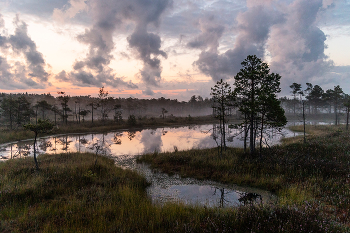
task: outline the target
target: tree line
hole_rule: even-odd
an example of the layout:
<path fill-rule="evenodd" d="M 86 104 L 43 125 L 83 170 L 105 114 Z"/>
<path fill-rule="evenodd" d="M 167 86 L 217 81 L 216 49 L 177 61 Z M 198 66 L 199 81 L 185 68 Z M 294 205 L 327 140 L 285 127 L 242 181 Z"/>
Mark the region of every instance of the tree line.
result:
<path fill-rule="evenodd" d="M 109 121 L 121 122 L 132 114 L 134 118 L 156 117 L 163 118 L 174 116 L 203 115 L 211 115 L 211 110 L 212 100 L 199 96 L 193 95 L 189 101 L 182 101 L 167 99 L 163 97 L 156 99 L 118 98 L 113 98 L 105 88 L 101 86 L 97 97 L 85 96 L 72 96 L 68 95 L 64 92 L 59 92 L 57 97 L 47 94 L 38 95 L 25 93 L 21 94 L 10 94 L 0 93 L 0 121 L 2 127 L 6 127 L 12 130 L 23 127 L 21 126 L 30 122 L 38 123 L 38 119 L 49 119 L 56 124 L 67 124 L 71 122 L 79 123 L 87 121 L 94 123 L 96 120 L 104 122 Z"/>
<path fill-rule="evenodd" d="M 304 113 L 311 114 L 321 114 L 323 113 L 334 114 L 334 119 L 335 125 L 338 125 L 340 120 L 340 116 L 345 112 L 347 116 L 346 117 L 347 123 L 349 120 L 350 100 L 350 96 L 344 93 L 340 85 L 334 86 L 334 89 L 323 90 L 321 86 L 317 85 L 314 85 L 310 83 L 306 83 L 306 86 L 303 90 L 302 85 L 303 84 L 295 83 L 290 84 L 292 98 L 284 97 L 280 98 L 282 105 L 286 111 L 288 113 L 296 115 L 302 113 L 304 105 Z"/>

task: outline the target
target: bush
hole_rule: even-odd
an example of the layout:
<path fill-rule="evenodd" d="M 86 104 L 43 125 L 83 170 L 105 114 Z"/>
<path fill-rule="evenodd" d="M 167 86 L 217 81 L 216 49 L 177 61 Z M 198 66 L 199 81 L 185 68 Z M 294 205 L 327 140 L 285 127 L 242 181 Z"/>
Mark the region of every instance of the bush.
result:
<path fill-rule="evenodd" d="M 127 121 L 129 126 L 135 126 L 136 124 L 136 117 L 133 115 L 129 115 L 128 120 L 129 121 Z"/>

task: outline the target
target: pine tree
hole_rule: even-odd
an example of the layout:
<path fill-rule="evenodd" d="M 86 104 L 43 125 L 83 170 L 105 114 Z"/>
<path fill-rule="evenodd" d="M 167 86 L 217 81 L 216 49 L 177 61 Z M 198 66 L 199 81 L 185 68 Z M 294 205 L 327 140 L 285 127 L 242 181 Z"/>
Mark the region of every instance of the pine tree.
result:
<path fill-rule="evenodd" d="M 264 133 L 265 126 L 274 127 L 279 129 L 285 125 L 287 121 L 284 115 L 284 111 L 280 105 L 280 101 L 278 101 L 275 94 L 280 92 L 280 80 L 281 76 L 279 74 L 271 73 L 267 64 L 262 62 L 261 60 L 254 55 L 250 55 L 241 63 L 243 67 L 235 77 L 234 90 L 234 96 L 240 99 L 238 106 L 239 110 L 245 117 L 243 125 L 249 125 L 250 151 L 251 155 L 255 153 L 255 144 L 258 131 L 260 128 L 260 134 Z M 262 135 L 260 135 L 260 142 L 262 138 Z M 261 142 L 259 147 L 262 147 Z M 279 114 L 276 116 L 273 114 Z"/>

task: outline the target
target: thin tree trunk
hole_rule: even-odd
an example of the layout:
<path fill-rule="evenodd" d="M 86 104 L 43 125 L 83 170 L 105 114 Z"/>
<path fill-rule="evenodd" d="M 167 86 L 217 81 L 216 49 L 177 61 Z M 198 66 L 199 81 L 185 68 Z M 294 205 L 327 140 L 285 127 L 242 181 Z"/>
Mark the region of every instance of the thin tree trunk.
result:
<path fill-rule="evenodd" d="M 304 134 L 304 143 L 306 143 L 306 139 L 305 126 L 305 104 L 303 101 L 303 120 Z"/>
<path fill-rule="evenodd" d="M 245 122 L 244 129 L 244 153 L 246 153 L 247 146 L 247 142 L 248 130 L 247 124 Z"/>
<path fill-rule="evenodd" d="M 93 122 L 93 111 L 94 107 L 93 106 L 93 102 L 91 106 L 92 106 L 91 114 L 92 112 L 92 124 Z"/>
<path fill-rule="evenodd" d="M 222 155 L 223 148 L 222 137 L 222 119 L 220 115 L 219 119 L 220 117 L 220 135 L 221 133 L 220 142 L 220 158 Z"/>
<path fill-rule="evenodd" d="M 226 137 L 225 122 L 225 112 L 224 103 L 222 103 L 223 115 L 223 142 L 225 152 L 226 150 L 226 140 L 225 135 Z"/>
<path fill-rule="evenodd" d="M 254 120 L 255 108 L 254 104 L 253 104 L 250 115 L 250 154 L 253 154 L 255 152 L 255 148 L 254 143 L 255 145 L 254 130 Z M 254 103 L 255 91 L 255 86 L 254 79 L 252 76 L 251 91 L 251 95 L 250 99 L 251 103 Z"/>
<path fill-rule="evenodd" d="M 37 116 L 38 112 L 37 114 L 38 110 L 38 107 L 36 107 L 36 125 L 37 123 Z"/>
<path fill-rule="evenodd" d="M 35 132 L 34 147 L 34 158 L 36 169 L 37 170 L 39 170 L 39 167 L 36 155 L 36 145 L 37 137 L 38 133 L 36 132 Z"/>
<path fill-rule="evenodd" d="M 346 130 L 348 130 L 349 116 L 349 108 L 347 108 L 346 113 L 347 111 L 346 122 Z"/>
<path fill-rule="evenodd" d="M 262 155 L 262 143 L 263 135 L 264 119 L 263 121 L 264 117 L 263 115 L 261 118 L 261 126 L 260 135 L 261 133 L 260 138 L 260 151 L 259 154 L 261 158 Z"/>

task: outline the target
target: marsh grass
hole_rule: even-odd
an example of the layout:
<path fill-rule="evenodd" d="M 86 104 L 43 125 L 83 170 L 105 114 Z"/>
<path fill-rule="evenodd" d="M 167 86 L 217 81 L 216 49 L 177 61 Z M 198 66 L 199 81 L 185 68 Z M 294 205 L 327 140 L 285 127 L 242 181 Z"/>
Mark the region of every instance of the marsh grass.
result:
<path fill-rule="evenodd" d="M 349 225 L 350 221 L 350 148 L 350 134 L 338 127 L 320 126 L 312 130 L 316 133 L 307 137 L 307 144 L 302 141 L 275 146 L 270 149 L 264 148 L 262 157 L 253 157 L 245 153 L 240 149 L 228 148 L 222 157 L 217 156 L 217 149 L 196 149 L 188 151 L 180 151 L 172 153 L 156 153 L 144 155 L 138 161 L 150 163 L 152 167 L 171 174 L 177 173 L 184 177 L 194 177 L 200 179 L 209 179 L 225 183 L 231 183 L 262 188 L 276 193 L 279 197 L 279 205 L 284 206 L 296 205 L 301 207 L 308 203 L 314 203 L 322 214 L 335 220 Z"/>
<path fill-rule="evenodd" d="M 0 163 L 0 232 L 7 232 L 344 232 L 345 228 L 330 220 L 326 220 L 320 216 L 317 209 L 310 205 L 306 215 L 303 209 L 292 207 L 268 206 L 245 206 L 236 208 L 224 209 L 185 206 L 181 204 L 169 203 L 161 206 L 152 204 L 145 191 L 148 184 L 143 177 L 134 172 L 116 167 L 113 160 L 103 157 L 98 157 L 98 164 L 94 166 L 95 158 L 93 154 L 74 154 L 46 155 L 40 155 L 40 171 L 35 170 L 31 159 L 18 159 Z"/>
<path fill-rule="evenodd" d="M 17 130 L 9 131 L 11 130 L 0 129 L 0 143 L 4 143 L 8 142 L 17 141 L 25 139 L 34 138 L 34 133 L 30 131 L 21 130 Z"/>

